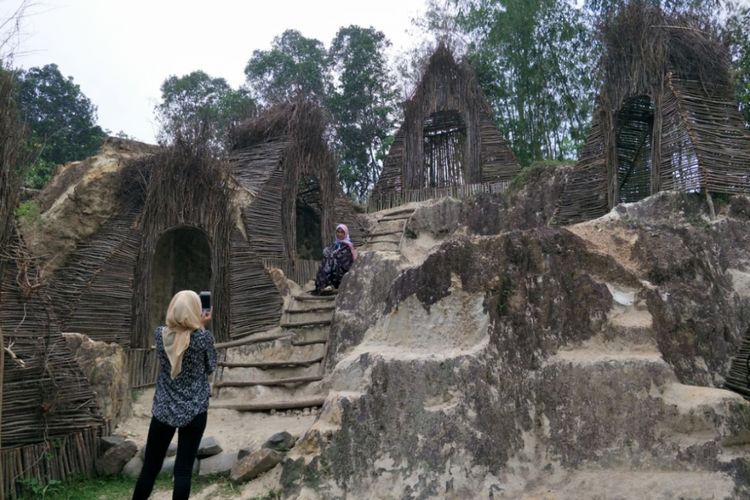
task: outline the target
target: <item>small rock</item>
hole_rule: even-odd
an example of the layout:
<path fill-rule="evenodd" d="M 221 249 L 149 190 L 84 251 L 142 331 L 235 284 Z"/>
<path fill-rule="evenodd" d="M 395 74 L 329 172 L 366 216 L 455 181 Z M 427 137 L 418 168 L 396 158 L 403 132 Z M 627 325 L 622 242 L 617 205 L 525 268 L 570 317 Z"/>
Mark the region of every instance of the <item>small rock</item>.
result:
<path fill-rule="evenodd" d="M 113 436 L 105 436 L 100 439 L 100 444 L 101 452 L 103 453 L 113 447 L 121 444 L 125 441 L 124 437 L 112 435 Z"/>
<path fill-rule="evenodd" d="M 286 431 L 283 431 L 273 434 L 261 447 L 266 448 L 281 452 L 289 451 L 294 445 L 296 441 L 296 438 Z"/>
<path fill-rule="evenodd" d="M 171 475 L 174 473 L 174 468 L 176 459 L 174 456 L 165 458 L 160 471 L 160 474 L 164 474 Z M 199 460 L 195 459 L 193 466 L 193 473 L 199 473 Z"/>
<path fill-rule="evenodd" d="M 235 463 L 231 470 L 230 479 L 232 482 L 237 483 L 253 479 L 262 473 L 271 469 L 283 459 L 283 454 L 267 448 L 261 448 L 261 449 L 245 457 L 241 460 Z"/>
<path fill-rule="evenodd" d="M 204 437 L 201 441 L 197 453 L 197 458 L 204 458 L 220 454 L 223 451 L 222 448 L 217 441 L 212 435 L 208 437 Z"/>
<path fill-rule="evenodd" d="M 123 474 L 136 480 L 139 476 L 143 466 L 143 461 L 140 457 L 136 455 L 125 465 L 122 471 Z"/>
<path fill-rule="evenodd" d="M 200 460 L 199 475 L 203 476 L 208 475 L 228 475 L 233 466 L 238 460 L 238 452 L 223 452 L 204 459 Z"/>
<path fill-rule="evenodd" d="M 176 455 L 177 449 L 177 443 L 173 441 L 174 442 L 171 442 L 168 448 L 166 455 L 166 457 L 172 457 Z M 140 448 L 138 455 L 142 460 L 145 459 L 145 449 L 146 447 L 144 443 L 144 446 Z"/>
<path fill-rule="evenodd" d="M 96 462 L 96 470 L 99 475 L 110 475 L 119 474 L 122 470 L 124 466 L 137 452 L 137 446 L 133 441 L 125 440 L 121 444 L 113 446 L 104 453 Z"/>
<path fill-rule="evenodd" d="M 251 454 L 254 450 L 250 448 L 244 448 L 239 450 L 237 460 L 241 460 L 245 457 Z"/>

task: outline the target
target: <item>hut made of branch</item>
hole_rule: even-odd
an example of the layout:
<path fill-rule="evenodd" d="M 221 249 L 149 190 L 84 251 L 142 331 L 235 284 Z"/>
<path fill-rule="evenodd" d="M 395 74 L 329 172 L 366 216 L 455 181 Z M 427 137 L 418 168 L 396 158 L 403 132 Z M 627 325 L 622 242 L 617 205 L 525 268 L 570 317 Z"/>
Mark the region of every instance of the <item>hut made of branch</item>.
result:
<path fill-rule="evenodd" d="M 97 448 L 97 437 L 101 434 L 104 423 L 90 386 L 63 339 L 48 297 L 39 280 L 39 269 L 18 236 L 14 215 L 21 184 L 21 161 L 23 150 L 23 130 L 16 118 L 10 75 L 0 69 L 0 343 L 2 347 L 0 354 L 0 498 L 18 498 L 20 481 L 25 480 L 44 484 L 50 480 L 92 475 Z"/>
<path fill-rule="evenodd" d="M 521 170 L 512 151 L 494 123 L 492 110 L 484 95 L 468 62 L 456 62 L 449 48 L 441 44 L 430 58 L 420 82 L 411 98 L 404 105 L 404 121 L 397 133 L 383 165 L 383 169 L 370 197 L 369 210 L 379 210 L 403 203 L 449 194 L 454 194 L 473 187 L 507 183 Z"/>
<path fill-rule="evenodd" d="M 291 278 L 304 283 L 317 269 L 316 254 L 332 236 L 336 221 L 349 222 L 355 231 L 359 225 L 350 204 L 341 197 L 332 156 L 324 140 L 325 123 L 321 109 L 304 102 L 280 106 L 242 126 L 235 135 L 236 146 L 227 159 L 217 159 L 209 148 L 182 142 L 154 151 L 146 151 L 116 170 L 117 179 L 110 216 L 67 255 L 62 266 L 53 275 L 48 286 L 52 304 L 64 331 L 83 333 L 93 339 L 121 344 L 128 349 L 131 388 L 153 384 L 158 366 L 153 348 L 153 328 L 164 323 L 164 315 L 171 296 L 180 289 L 211 290 L 214 307 L 211 328 L 217 341 L 227 341 L 269 329 L 279 323 L 282 301 L 281 294 L 271 277 L 270 268 L 281 268 Z M 86 187 L 66 188 L 52 185 L 54 189 L 74 195 Z M 69 182 L 86 175 L 86 166 L 78 166 Z M 103 184 L 96 174 L 92 184 Z"/>
<path fill-rule="evenodd" d="M 604 49 L 601 65 L 603 81 L 590 131 L 575 168 L 571 173 L 555 217 L 556 223 L 567 224 L 601 216 L 618 203 L 636 201 L 662 190 L 732 194 L 750 192 L 750 136 L 733 98 L 728 50 L 714 28 L 697 18 L 687 15 L 668 15 L 658 8 L 641 2 L 630 2 L 602 26 L 600 35 Z"/>
<path fill-rule="evenodd" d="M 316 268 L 323 247 L 333 240 L 335 225 L 341 222 L 348 223 L 354 242 L 361 238 L 364 226 L 348 201 L 344 199 L 337 179 L 335 159 L 325 141 L 328 122 L 324 111 L 314 103 L 303 99 L 279 105 L 238 129 L 235 135 L 235 146 L 230 156 L 233 175 L 252 200 L 241 209 L 251 249 L 268 262 L 292 275 L 305 274 L 298 282 L 311 278 L 309 270 Z"/>

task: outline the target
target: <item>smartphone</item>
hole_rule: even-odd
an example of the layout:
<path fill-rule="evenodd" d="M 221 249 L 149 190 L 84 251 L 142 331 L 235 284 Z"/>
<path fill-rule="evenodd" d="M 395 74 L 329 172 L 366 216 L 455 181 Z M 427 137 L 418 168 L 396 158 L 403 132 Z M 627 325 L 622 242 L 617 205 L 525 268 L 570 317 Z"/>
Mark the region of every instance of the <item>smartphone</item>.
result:
<path fill-rule="evenodd" d="M 201 307 L 203 311 L 209 311 L 211 308 L 211 292 L 209 291 L 200 291 L 199 295 L 201 302 Z"/>

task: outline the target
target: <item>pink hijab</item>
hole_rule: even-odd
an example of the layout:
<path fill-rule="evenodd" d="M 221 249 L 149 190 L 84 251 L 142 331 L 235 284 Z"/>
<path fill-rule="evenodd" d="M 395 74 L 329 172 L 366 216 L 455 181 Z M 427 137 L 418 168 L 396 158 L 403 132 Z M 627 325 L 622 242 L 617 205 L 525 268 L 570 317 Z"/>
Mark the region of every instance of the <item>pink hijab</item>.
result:
<path fill-rule="evenodd" d="M 341 229 L 344 231 L 345 235 L 343 239 L 339 239 L 336 235 L 336 242 L 346 244 L 350 249 L 354 260 L 357 258 L 357 251 L 354 246 L 350 238 L 348 227 L 344 224 L 339 224 L 336 226 L 336 230 Z"/>

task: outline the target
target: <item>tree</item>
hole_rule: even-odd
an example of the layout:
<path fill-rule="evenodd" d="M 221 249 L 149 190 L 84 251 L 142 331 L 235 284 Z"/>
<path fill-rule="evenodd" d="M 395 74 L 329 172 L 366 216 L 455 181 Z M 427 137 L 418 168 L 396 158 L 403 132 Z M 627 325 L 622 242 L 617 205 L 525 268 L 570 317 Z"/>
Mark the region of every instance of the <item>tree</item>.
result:
<path fill-rule="evenodd" d="M 729 29 L 732 36 L 732 60 L 735 72 L 736 93 L 737 99 L 747 127 L 750 128 L 750 7 L 744 7 L 731 16 L 729 20 Z"/>
<path fill-rule="evenodd" d="M 382 168 L 382 162 L 389 146 L 389 137 L 394 127 L 394 116 L 396 111 L 397 95 L 391 83 L 393 78 L 388 69 L 385 51 L 390 44 L 383 33 L 372 28 L 364 28 L 354 25 L 339 30 L 331 44 L 329 51 L 329 60 L 331 68 L 338 78 L 328 101 L 333 116 L 337 151 L 340 159 L 339 178 L 347 194 L 363 199 L 376 181 Z"/>
<path fill-rule="evenodd" d="M 55 167 L 59 164 L 85 158 L 97 152 L 105 136 L 104 130 L 96 124 L 96 108 L 75 83 L 72 77 L 63 77 L 56 64 L 48 64 L 41 68 L 35 67 L 16 73 L 17 85 L 17 102 L 21 118 L 29 129 L 29 146 L 38 158 L 27 173 L 27 184 L 36 188 L 42 187 L 54 173 Z"/>
<path fill-rule="evenodd" d="M 324 102 L 330 85 L 330 76 L 327 70 L 325 47 L 320 41 L 304 37 L 301 33 L 295 30 L 286 30 L 281 36 L 274 38 L 271 49 L 267 51 L 256 50 L 247 64 L 245 71 L 248 85 L 254 92 L 257 99 L 265 105 L 279 103 L 301 94 L 309 98 Z"/>
<path fill-rule="evenodd" d="M 458 25 L 468 38 L 468 57 L 476 69 L 478 79 L 495 111 L 499 127 L 511 144 L 520 162 L 526 164 L 539 159 L 561 159 L 572 156 L 584 137 L 596 85 L 592 78 L 595 59 L 591 49 L 593 40 L 581 12 L 565 0 L 453 0 Z M 437 20 L 445 16 L 433 15 Z"/>
<path fill-rule="evenodd" d="M 224 78 L 213 78 L 204 72 L 199 70 L 180 77 L 170 76 L 161 84 L 162 102 L 154 108 L 161 126 L 160 137 L 163 142 L 178 137 L 190 141 L 203 137 L 210 142 L 215 152 L 226 150 L 230 145 L 229 135 L 231 130 L 242 120 L 254 114 L 256 106 L 247 89 L 233 90 Z"/>

